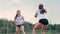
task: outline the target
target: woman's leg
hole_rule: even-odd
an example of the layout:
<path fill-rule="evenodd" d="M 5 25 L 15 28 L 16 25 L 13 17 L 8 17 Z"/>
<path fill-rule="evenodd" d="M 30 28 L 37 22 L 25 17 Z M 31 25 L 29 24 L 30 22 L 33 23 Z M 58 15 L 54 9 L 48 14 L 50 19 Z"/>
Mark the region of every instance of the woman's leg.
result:
<path fill-rule="evenodd" d="M 22 24 L 21 29 L 22 33 L 25 34 L 24 27 Z"/>
<path fill-rule="evenodd" d="M 41 33 L 44 34 L 45 34 L 44 30 L 46 29 L 48 25 L 42 25 L 41 29 Z"/>
<path fill-rule="evenodd" d="M 18 34 L 18 29 L 20 28 L 16 26 L 16 34 Z"/>
<path fill-rule="evenodd" d="M 36 30 L 39 29 L 37 28 L 42 26 L 42 24 L 41 23 L 37 23 L 34 27 L 32 33 L 32 34 L 36 34 Z"/>

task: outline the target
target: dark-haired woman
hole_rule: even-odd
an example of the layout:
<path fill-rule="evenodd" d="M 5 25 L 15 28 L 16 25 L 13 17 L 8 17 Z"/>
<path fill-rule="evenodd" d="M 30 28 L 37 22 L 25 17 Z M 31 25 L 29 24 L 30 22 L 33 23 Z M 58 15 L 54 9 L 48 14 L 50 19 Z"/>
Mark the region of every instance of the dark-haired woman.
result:
<path fill-rule="evenodd" d="M 19 29 L 21 28 L 22 33 L 25 34 L 24 27 L 24 19 L 22 15 L 21 17 L 21 11 L 19 10 L 17 10 L 17 13 L 14 19 L 14 20 L 16 23 L 16 34 L 18 34 Z"/>
<path fill-rule="evenodd" d="M 38 20 L 39 20 L 37 24 L 34 26 L 32 34 L 36 34 L 36 30 L 40 27 L 41 27 L 41 34 L 45 34 L 44 30 L 46 29 L 48 25 L 48 21 L 44 14 L 48 12 L 44 9 L 44 7 L 42 3 L 41 5 L 40 3 L 39 8 L 36 12 L 35 17 L 36 19 L 38 16 Z"/>

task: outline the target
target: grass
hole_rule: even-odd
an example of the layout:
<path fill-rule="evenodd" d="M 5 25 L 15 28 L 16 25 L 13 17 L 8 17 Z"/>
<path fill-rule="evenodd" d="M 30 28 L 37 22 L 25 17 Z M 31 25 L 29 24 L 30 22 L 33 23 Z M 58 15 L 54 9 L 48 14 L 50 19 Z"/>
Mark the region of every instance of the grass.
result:
<path fill-rule="evenodd" d="M 60 34 L 60 32 L 52 32 L 48 30 L 49 31 L 44 32 L 47 34 Z M 32 31 L 26 31 L 26 34 L 32 34 Z M 15 34 L 15 32 L 13 33 L 0 33 L 1 34 Z M 36 34 L 41 34 L 41 32 L 40 31 L 36 31 Z M 18 34 L 22 34 L 22 32 L 21 32 Z"/>

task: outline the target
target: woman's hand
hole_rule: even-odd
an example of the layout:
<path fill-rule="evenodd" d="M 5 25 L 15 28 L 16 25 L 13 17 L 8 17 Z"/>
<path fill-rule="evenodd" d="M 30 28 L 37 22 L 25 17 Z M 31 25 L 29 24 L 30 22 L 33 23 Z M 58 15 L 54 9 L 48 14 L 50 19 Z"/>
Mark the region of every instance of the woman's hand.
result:
<path fill-rule="evenodd" d="M 21 23 L 24 24 L 24 21 Z"/>
<path fill-rule="evenodd" d="M 35 15 L 35 18 L 37 18 L 37 12 Z"/>

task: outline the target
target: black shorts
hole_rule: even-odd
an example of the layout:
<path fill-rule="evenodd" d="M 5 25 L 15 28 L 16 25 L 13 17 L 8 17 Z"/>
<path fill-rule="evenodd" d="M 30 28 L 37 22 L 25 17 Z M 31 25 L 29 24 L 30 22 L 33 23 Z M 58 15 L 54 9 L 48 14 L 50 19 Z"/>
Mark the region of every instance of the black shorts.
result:
<path fill-rule="evenodd" d="M 24 25 L 24 24 L 20 25 L 15 25 L 18 27 L 20 27 Z"/>
<path fill-rule="evenodd" d="M 48 23 L 49 23 L 47 19 L 40 19 L 39 22 L 40 23 L 44 25 L 48 25 Z"/>

